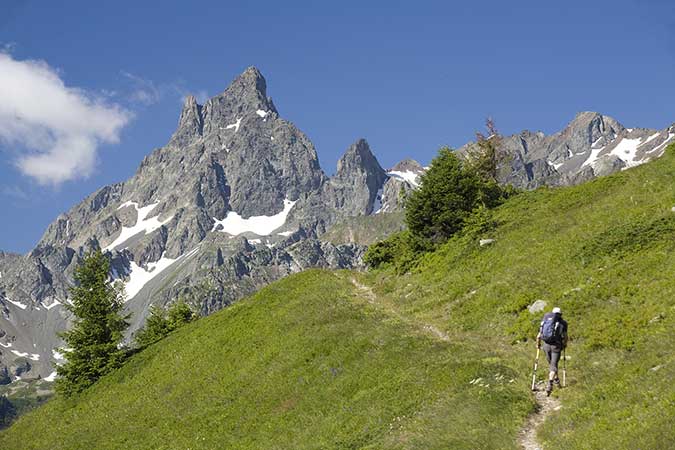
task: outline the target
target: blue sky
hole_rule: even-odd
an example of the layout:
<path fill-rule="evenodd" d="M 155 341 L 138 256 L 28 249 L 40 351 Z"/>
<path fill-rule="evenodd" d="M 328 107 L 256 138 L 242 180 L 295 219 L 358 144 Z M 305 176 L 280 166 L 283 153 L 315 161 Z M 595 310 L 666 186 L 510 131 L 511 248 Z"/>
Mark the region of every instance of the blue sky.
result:
<path fill-rule="evenodd" d="M 0 250 L 19 252 L 30 251 L 49 223 L 58 215 L 101 186 L 130 178 L 145 155 L 166 143 L 177 123 L 182 97 L 189 92 L 201 97 L 215 95 L 248 66 L 256 65 L 267 78 L 269 92 L 282 116 L 292 121 L 314 141 L 324 171 L 332 173 L 342 152 L 356 139 L 365 136 L 384 168 L 408 156 L 427 164 L 441 145 L 460 146 L 469 140 L 490 114 L 503 134 L 511 134 L 526 128 L 550 133 L 560 130 L 578 111 L 592 110 L 613 116 L 627 126 L 661 128 L 675 122 L 675 3 L 662 0 L 567 1 L 399 2 L 315 2 L 133 1 L 97 2 L 72 0 L 67 2 L 0 0 L 0 45 L 9 63 L 45 69 L 84 100 L 84 126 L 68 124 L 95 158 L 95 164 L 76 168 L 74 179 L 46 182 L 25 160 L 34 135 L 12 131 L 11 137 L 0 141 Z M 96 123 L 90 109 L 100 102 L 118 118 L 113 129 Z M 44 117 L 41 100 L 29 112 L 50 123 L 60 123 L 60 117 Z"/>

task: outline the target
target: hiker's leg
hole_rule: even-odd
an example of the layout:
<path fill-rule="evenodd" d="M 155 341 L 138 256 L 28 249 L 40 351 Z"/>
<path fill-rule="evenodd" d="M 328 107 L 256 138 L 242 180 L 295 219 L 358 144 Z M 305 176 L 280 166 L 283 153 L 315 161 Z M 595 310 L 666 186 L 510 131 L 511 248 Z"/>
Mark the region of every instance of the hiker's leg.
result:
<path fill-rule="evenodd" d="M 550 351 L 551 356 L 549 362 L 549 381 L 553 382 L 552 381 L 557 378 L 558 368 L 558 364 L 560 359 L 560 355 L 561 355 L 559 351 Z"/>

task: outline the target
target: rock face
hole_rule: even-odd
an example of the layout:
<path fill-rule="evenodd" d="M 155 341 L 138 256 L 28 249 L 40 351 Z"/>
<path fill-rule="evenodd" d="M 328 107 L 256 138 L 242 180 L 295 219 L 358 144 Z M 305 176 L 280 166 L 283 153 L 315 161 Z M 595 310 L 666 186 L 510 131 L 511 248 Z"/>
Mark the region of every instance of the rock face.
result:
<path fill-rule="evenodd" d="M 395 212 L 403 209 L 403 202 L 409 193 L 418 187 L 421 181 L 421 176 L 427 171 L 417 162 L 411 159 L 407 159 L 400 162 L 387 172 L 388 178 L 382 187 L 379 200 L 378 208 L 374 209 L 376 214 L 382 213 Z"/>
<path fill-rule="evenodd" d="M 363 139 L 358 139 L 346 152 L 338 162 L 336 175 L 329 180 L 326 197 L 332 202 L 333 206 L 349 216 L 364 215 L 371 213 L 376 203 L 378 192 L 387 179 L 387 175 L 373 155 L 367 142 Z"/>
<path fill-rule="evenodd" d="M 524 131 L 517 135 L 503 137 L 501 148 L 508 156 L 508 161 L 500 170 L 500 181 L 520 188 L 531 189 L 543 185 L 556 186 L 577 184 L 594 178 L 639 165 L 662 155 L 667 145 L 675 141 L 675 125 L 660 131 L 651 129 L 637 128 L 626 128 L 613 118 L 593 112 L 582 112 L 577 115 L 563 131 L 547 136 L 540 132 Z M 460 154 L 465 154 L 476 143 L 469 143 L 458 150 Z"/>
<path fill-rule="evenodd" d="M 166 145 L 145 156 L 134 176 L 125 182 L 103 187 L 51 223 L 34 250 L 26 255 L 0 254 L 0 371 L 11 377 L 48 377 L 61 356 L 55 349 L 60 343 L 55 333 L 65 329 L 70 318 L 64 306 L 75 268 L 88 251 L 98 247 L 109 253 L 112 267 L 111 277 L 124 283 L 127 296 L 126 308 L 132 314 L 130 334 L 142 326 L 151 304 L 164 305 L 182 296 L 203 314 L 211 313 L 284 276 L 310 267 L 343 268 L 359 267 L 365 247 L 354 244 L 334 244 L 321 240 L 321 235 L 336 222 L 351 217 L 384 212 L 381 201 L 390 184 L 392 192 L 411 188 L 410 182 L 385 173 L 363 138 L 357 141 L 343 154 L 334 177 L 327 177 L 320 167 L 314 146 L 306 136 L 291 123 L 282 119 L 267 92 L 266 81 L 257 69 L 249 68 L 233 81 L 226 90 L 199 106 L 194 97 L 186 97 L 177 128 Z M 394 194 L 386 211 L 398 209 Z"/>

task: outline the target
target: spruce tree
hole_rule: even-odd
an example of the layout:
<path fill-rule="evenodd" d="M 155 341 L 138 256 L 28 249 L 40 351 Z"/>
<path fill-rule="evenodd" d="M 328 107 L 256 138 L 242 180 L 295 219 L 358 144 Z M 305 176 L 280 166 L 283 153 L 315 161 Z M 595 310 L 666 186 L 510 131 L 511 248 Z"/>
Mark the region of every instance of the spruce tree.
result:
<path fill-rule="evenodd" d="M 463 228 L 468 218 L 479 208 L 491 208 L 501 203 L 505 195 L 504 190 L 481 170 L 477 170 L 473 164 L 462 160 L 449 148 L 445 147 L 440 149 L 437 157 L 433 160 L 430 168 L 423 176 L 420 188 L 412 192 L 406 203 L 405 219 L 410 235 L 411 244 L 416 251 L 427 251 L 444 242 Z"/>
<path fill-rule="evenodd" d="M 168 320 L 166 318 L 166 311 L 160 307 L 153 305 L 149 309 L 149 314 L 146 320 L 145 326 L 136 333 L 135 341 L 138 348 L 144 348 L 160 340 L 170 332 Z"/>
<path fill-rule="evenodd" d="M 140 349 L 144 348 L 162 339 L 173 331 L 192 321 L 197 317 L 188 304 L 181 300 L 173 304 L 166 310 L 154 305 L 151 306 L 149 315 L 143 328 L 138 331 L 135 337 L 136 346 Z"/>
<path fill-rule="evenodd" d="M 99 249 L 89 254 L 75 271 L 75 285 L 71 290 L 71 302 L 65 306 L 74 316 L 72 328 L 60 334 L 65 342 L 63 351 L 67 362 L 57 368 L 58 376 L 56 386 L 58 392 L 68 396 L 86 389 L 104 375 L 122 364 L 126 352 L 120 345 L 123 339 L 123 332 L 129 325 L 121 314 L 123 307 L 123 292 L 111 284 L 109 275 L 110 263 Z"/>

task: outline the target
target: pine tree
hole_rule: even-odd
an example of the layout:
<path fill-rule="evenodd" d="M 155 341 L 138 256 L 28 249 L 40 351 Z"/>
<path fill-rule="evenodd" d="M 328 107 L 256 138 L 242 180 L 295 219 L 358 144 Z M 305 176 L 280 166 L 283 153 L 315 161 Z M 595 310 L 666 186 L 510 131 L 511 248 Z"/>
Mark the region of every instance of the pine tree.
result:
<path fill-rule="evenodd" d="M 142 349 L 162 339 L 170 333 L 195 319 L 196 315 L 192 310 L 189 305 L 182 300 L 178 301 L 165 310 L 155 305 L 151 306 L 149 315 L 143 328 L 137 332 L 135 339 L 137 347 Z"/>
<path fill-rule="evenodd" d="M 161 339 L 167 335 L 170 331 L 168 322 L 166 318 L 166 311 L 156 305 L 152 305 L 149 310 L 149 314 L 146 320 L 145 326 L 136 333 L 135 341 L 138 348 L 144 348 Z"/>
<path fill-rule="evenodd" d="M 182 300 L 180 300 L 171 305 L 168 310 L 168 316 L 167 320 L 169 325 L 170 330 L 174 330 L 196 319 L 196 314 L 192 310 L 190 306 Z"/>
<path fill-rule="evenodd" d="M 72 329 L 60 334 L 65 342 L 63 351 L 67 362 L 57 368 L 58 376 L 56 386 L 57 391 L 68 396 L 86 389 L 104 375 L 122 364 L 126 352 L 121 346 L 124 330 L 128 327 L 127 318 L 120 315 L 123 308 L 123 296 L 121 291 L 112 285 L 109 279 L 110 263 L 99 249 L 88 255 L 75 271 L 75 286 L 71 290 L 71 303 L 65 306 L 74 316 Z"/>
<path fill-rule="evenodd" d="M 406 203 L 406 224 L 410 234 L 411 244 L 416 251 L 426 251 L 443 242 L 463 228 L 468 218 L 479 208 L 492 208 L 503 201 L 505 193 L 495 181 L 473 166 L 470 162 L 463 161 L 451 150 L 446 147 L 440 149 L 437 157 L 433 160 L 430 168 L 423 177 L 420 188 L 412 192 Z"/>
<path fill-rule="evenodd" d="M 498 177 L 499 167 L 506 162 L 508 156 L 502 147 L 502 136 L 498 131 L 492 118 L 488 117 L 486 123 L 487 136 L 481 132 L 476 132 L 476 137 L 477 141 L 475 147 L 469 147 L 466 155 L 469 168 L 476 171 L 486 182 L 498 183 Z"/>

